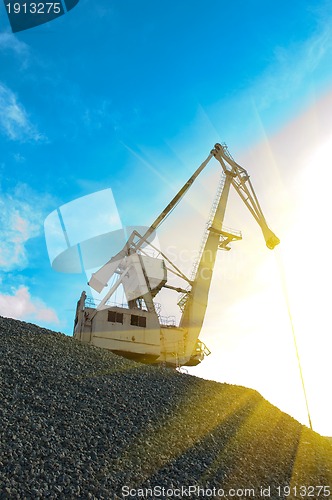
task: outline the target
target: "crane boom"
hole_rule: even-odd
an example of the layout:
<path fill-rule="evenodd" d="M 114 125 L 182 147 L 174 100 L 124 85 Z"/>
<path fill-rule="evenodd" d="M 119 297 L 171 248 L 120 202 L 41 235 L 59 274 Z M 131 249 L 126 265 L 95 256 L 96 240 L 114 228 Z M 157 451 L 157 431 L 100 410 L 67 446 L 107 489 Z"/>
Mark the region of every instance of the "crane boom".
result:
<path fill-rule="evenodd" d="M 138 247 L 155 231 L 179 202 L 194 182 L 198 176 L 206 166 L 212 157 L 212 151 L 205 161 L 198 167 L 194 173 L 166 207 L 151 225 L 144 235 L 141 238 L 138 243 Z"/>
<path fill-rule="evenodd" d="M 179 191 L 146 231 L 144 235 L 139 237 L 139 240 L 135 244 L 136 249 L 143 245 L 165 219 L 178 203 L 194 182 L 197 177 L 204 169 L 213 156 L 211 152 L 208 157 L 202 163 Z M 107 284 L 108 281 L 116 269 L 119 261 L 121 261 L 125 256 L 129 254 L 130 248 L 135 237 L 137 237 L 137 232 L 133 231 L 124 247 L 103 266 L 95 273 L 93 273 L 88 284 L 93 288 L 100 293 Z"/>

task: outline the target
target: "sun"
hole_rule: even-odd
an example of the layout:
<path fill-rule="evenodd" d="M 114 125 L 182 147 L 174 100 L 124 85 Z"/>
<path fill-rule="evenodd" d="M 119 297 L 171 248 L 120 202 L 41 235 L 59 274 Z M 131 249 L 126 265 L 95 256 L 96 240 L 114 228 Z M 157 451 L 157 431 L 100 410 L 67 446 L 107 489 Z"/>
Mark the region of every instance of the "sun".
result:
<path fill-rule="evenodd" d="M 331 160 L 332 156 L 332 136 L 316 150 L 304 166 L 298 180 L 299 193 L 296 212 L 293 224 L 286 235 L 285 241 L 280 251 L 284 265 L 285 279 L 289 304 L 303 370 L 304 379 L 307 390 L 309 407 L 312 414 L 313 423 L 317 423 L 320 432 L 331 435 L 332 431 L 328 408 L 331 407 L 331 384 L 330 367 L 332 346 L 330 304 L 330 286 L 332 278 L 332 270 L 329 240 L 329 224 L 328 215 L 329 211 L 330 189 L 332 178 Z"/>
<path fill-rule="evenodd" d="M 330 365 L 332 343 L 330 309 L 330 285 L 332 281 L 332 273 L 328 229 L 327 210 L 332 173 L 330 164 L 332 157 L 332 135 L 330 140 L 320 146 L 304 165 L 299 166 L 294 197 L 287 206 L 288 213 L 283 218 L 286 226 L 281 228 L 281 246 L 271 252 L 262 247 L 258 228 L 256 241 L 250 242 L 246 238 L 238 244 L 240 248 L 221 256 L 216 263 L 202 339 L 212 351 L 212 355 L 190 373 L 224 382 L 246 386 L 258 390 L 266 399 L 308 426 L 308 409 L 311 418 L 313 429 L 323 435 L 332 435 L 332 429 L 329 408 L 332 408 Z M 299 366 L 300 361 L 308 406 L 307 408 Z M 229 275 L 224 272 L 226 268 L 234 271 Z"/>

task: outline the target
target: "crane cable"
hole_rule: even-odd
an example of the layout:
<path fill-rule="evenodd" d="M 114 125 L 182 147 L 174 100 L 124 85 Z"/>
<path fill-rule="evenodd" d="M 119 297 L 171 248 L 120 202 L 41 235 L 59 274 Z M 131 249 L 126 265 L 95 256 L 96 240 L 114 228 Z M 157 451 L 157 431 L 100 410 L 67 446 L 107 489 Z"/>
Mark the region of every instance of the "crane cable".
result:
<path fill-rule="evenodd" d="M 285 273 L 281 256 L 278 249 L 275 252 L 276 259 L 279 270 L 282 288 L 287 310 L 291 328 L 294 345 L 297 359 L 300 376 L 303 392 L 305 400 L 306 408 L 310 429 L 313 430 L 308 401 L 304 380 L 303 374 L 297 342 L 296 337 L 294 325 L 292 317 L 289 298 Z"/>

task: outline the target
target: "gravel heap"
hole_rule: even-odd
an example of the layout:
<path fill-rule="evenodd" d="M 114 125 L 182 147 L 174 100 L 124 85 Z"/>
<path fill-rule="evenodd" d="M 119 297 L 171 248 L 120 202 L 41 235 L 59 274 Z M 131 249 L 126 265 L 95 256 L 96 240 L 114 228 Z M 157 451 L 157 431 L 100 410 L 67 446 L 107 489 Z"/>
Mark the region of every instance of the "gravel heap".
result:
<path fill-rule="evenodd" d="M 83 345 L 69 337 L 31 324 L 0 317 L 1 378 L 0 383 L 0 499 L 70 498 L 99 499 L 136 498 L 172 498 L 172 488 L 203 487 L 208 496 L 214 488 L 233 494 L 231 498 L 285 498 L 282 488 L 288 485 L 292 487 L 324 485 L 332 487 L 332 445 L 327 439 L 311 431 L 266 401 L 254 390 L 200 379 L 168 369 L 137 364 L 101 349 Z M 176 498 L 203 498 L 203 492 L 183 490 Z M 310 498 L 329 498 L 318 491 Z M 261 488 L 270 488 L 270 495 L 262 496 Z M 160 487 L 151 493 L 142 489 Z M 286 498 L 304 498 L 297 493 Z M 158 495 L 163 487 L 165 495 Z M 252 489 L 245 494 L 241 489 Z"/>

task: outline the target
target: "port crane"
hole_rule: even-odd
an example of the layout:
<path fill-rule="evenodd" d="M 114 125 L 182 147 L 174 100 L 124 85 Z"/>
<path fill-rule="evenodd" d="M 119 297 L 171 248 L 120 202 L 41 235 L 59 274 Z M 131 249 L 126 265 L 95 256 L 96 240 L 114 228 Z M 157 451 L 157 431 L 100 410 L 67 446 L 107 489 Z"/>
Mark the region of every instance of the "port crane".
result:
<path fill-rule="evenodd" d="M 261 228 L 267 247 L 272 249 L 281 242 L 268 226 L 250 180 L 248 172 L 233 159 L 226 145 L 217 143 L 203 162 L 146 231 L 143 235 L 134 230 L 123 248 L 95 273 L 93 273 L 88 284 L 99 294 L 108 286 L 107 292 L 98 305 L 87 301 L 86 293 L 83 292 L 77 304 L 74 331 L 74 338 L 83 342 L 108 349 L 120 355 L 146 363 L 160 363 L 175 367 L 198 365 L 210 351 L 199 338 L 206 311 L 210 286 L 217 253 L 219 249 L 230 250 L 229 243 L 242 238 L 241 233 L 224 228 L 223 223 L 230 186 L 234 188 Z M 180 201 L 213 157 L 220 163 L 222 175 L 205 233 L 200 253 L 190 279 L 161 251 L 153 245 L 152 241 L 157 229 Z M 154 299 L 163 287 L 180 294 L 178 304 L 181 311 L 181 318 L 178 325 L 165 323 L 159 313 Z M 127 300 L 127 306 L 111 304 L 110 300 L 121 284 Z M 177 287 L 170 285 L 168 277 L 170 272 L 184 280 L 184 287 Z M 148 253 L 151 248 L 155 251 L 153 257 Z"/>

